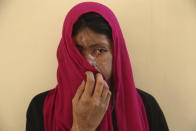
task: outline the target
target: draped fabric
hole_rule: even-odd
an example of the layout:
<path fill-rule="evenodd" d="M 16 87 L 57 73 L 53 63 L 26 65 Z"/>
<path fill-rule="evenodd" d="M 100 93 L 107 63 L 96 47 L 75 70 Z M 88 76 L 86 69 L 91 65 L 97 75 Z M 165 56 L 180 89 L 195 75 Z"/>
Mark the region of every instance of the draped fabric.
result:
<path fill-rule="evenodd" d="M 141 98 L 137 92 L 135 87 L 131 65 L 124 38 L 119 24 L 117 19 L 112 11 L 106 6 L 100 3 L 94 2 L 83 2 L 78 4 L 71 8 L 66 17 L 63 26 L 62 35 L 57 51 L 58 66 L 57 73 L 57 83 L 56 87 L 49 92 L 44 102 L 43 114 L 44 124 L 45 131 L 70 131 L 73 122 L 72 109 L 72 100 L 75 95 L 76 91 L 82 80 L 86 80 L 85 71 L 91 71 L 95 74 L 99 71 L 89 64 L 87 60 L 81 55 L 79 51 L 75 45 L 71 35 L 72 31 L 73 25 L 82 14 L 89 12 L 95 12 L 101 15 L 109 24 L 112 30 L 113 46 L 113 65 L 112 70 L 113 86 L 114 92 L 116 96 L 115 105 L 115 112 L 117 127 L 118 131 L 149 131 L 149 128 L 145 109 Z M 101 122 L 96 131 L 113 131 L 112 115 L 111 110 L 111 102 Z M 103 75 L 103 79 L 107 81 Z"/>

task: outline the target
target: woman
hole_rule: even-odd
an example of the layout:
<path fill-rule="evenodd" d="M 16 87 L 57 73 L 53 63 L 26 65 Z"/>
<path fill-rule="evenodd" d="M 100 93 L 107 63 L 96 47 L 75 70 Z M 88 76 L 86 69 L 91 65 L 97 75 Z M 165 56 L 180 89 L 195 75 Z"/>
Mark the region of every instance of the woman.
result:
<path fill-rule="evenodd" d="M 163 113 L 153 96 L 141 90 L 135 88 L 131 66 L 125 43 L 118 21 L 112 11 L 107 7 L 102 4 L 95 2 L 83 2 L 73 7 L 68 13 L 64 22 L 62 36 L 57 52 L 58 64 L 57 76 L 58 82 L 56 88 L 39 94 L 34 97 L 29 105 L 27 112 L 27 117 L 26 130 L 29 131 L 99 131 L 167 131 L 169 130 Z"/>

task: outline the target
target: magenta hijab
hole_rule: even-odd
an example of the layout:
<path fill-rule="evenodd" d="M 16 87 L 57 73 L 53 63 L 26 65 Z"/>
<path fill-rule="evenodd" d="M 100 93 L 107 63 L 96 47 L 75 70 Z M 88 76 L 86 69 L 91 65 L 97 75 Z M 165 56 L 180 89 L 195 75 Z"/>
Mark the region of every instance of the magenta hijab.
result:
<path fill-rule="evenodd" d="M 74 96 L 79 85 L 81 84 L 82 80 L 86 80 L 85 71 L 92 71 L 95 75 L 98 71 L 94 67 L 90 65 L 87 61 L 80 53 L 74 44 L 71 34 L 73 25 L 82 14 L 89 12 L 95 12 L 101 15 L 109 24 L 112 29 L 113 45 L 113 85 L 114 91 L 116 95 L 115 107 L 115 111 L 117 126 L 117 131 L 149 131 L 148 122 L 144 105 L 142 100 L 135 87 L 134 82 L 130 61 L 128 54 L 123 36 L 117 19 L 113 13 L 109 8 L 102 4 L 95 2 L 83 2 L 74 6 L 68 13 L 65 19 L 62 33 L 62 37 L 57 50 L 58 65 L 57 76 L 58 83 L 56 87 L 50 91 L 46 97 L 44 102 L 43 113 L 44 125 L 45 131 L 70 131 L 72 124 L 73 120 L 72 111 L 72 100 Z M 108 109 L 105 114 L 103 119 L 98 127 L 95 131 L 112 131 L 114 130 L 112 121 L 111 104 L 110 102 Z"/>

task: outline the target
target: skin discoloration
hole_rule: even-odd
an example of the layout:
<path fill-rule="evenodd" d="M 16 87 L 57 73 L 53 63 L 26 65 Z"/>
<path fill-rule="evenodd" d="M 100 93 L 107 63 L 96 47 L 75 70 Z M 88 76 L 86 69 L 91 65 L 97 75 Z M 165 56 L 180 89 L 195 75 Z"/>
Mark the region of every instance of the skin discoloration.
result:
<path fill-rule="evenodd" d="M 112 71 L 112 54 L 113 56 L 112 47 L 112 41 L 104 34 L 97 33 L 87 27 L 81 29 L 76 36 L 73 37 L 74 43 L 75 41 L 76 46 L 81 53 L 90 64 L 103 74 L 108 81 L 111 81 Z"/>

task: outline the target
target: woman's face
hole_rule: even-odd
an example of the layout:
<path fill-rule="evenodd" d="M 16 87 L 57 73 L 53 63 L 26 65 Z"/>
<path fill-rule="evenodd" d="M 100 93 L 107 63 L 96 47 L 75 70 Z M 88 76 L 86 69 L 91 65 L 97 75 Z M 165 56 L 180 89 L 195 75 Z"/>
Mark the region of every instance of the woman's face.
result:
<path fill-rule="evenodd" d="M 107 80 L 111 81 L 112 71 L 112 41 L 104 34 L 97 33 L 87 27 L 82 29 L 77 33 L 77 35 L 73 37 L 74 43 L 75 41 L 76 46 L 80 52 L 90 64 L 103 74 Z"/>

